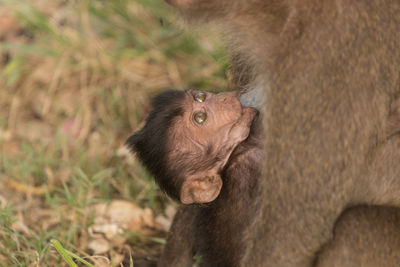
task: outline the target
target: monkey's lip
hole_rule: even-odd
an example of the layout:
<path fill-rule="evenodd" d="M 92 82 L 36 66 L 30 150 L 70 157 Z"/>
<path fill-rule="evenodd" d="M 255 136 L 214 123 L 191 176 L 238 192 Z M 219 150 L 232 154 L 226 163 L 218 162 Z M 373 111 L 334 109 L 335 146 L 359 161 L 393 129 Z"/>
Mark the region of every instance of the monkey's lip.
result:
<path fill-rule="evenodd" d="M 242 107 L 242 114 L 241 114 L 242 116 L 247 113 L 248 113 L 252 114 L 253 120 L 259 113 L 260 112 L 256 109 L 252 107 Z"/>

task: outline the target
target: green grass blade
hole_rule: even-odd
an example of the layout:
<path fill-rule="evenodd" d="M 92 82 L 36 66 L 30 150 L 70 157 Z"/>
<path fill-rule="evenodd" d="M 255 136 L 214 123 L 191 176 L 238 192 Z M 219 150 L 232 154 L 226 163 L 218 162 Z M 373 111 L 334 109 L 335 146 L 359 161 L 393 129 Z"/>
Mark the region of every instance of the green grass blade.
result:
<path fill-rule="evenodd" d="M 160 244 L 164 244 L 166 243 L 166 239 L 164 238 L 153 237 L 147 236 L 143 234 L 136 232 L 126 232 L 125 235 L 129 237 L 137 237 L 149 240 L 150 241 Z"/>
<path fill-rule="evenodd" d="M 68 253 L 61 244 L 58 240 L 52 240 L 52 243 L 55 248 L 57 251 L 61 256 L 67 263 L 70 267 L 78 267 L 74 262 Z"/>
<path fill-rule="evenodd" d="M 54 246 L 59 253 L 66 262 L 72 267 L 77 267 L 77 266 L 72 259 L 73 258 L 85 265 L 91 267 L 96 267 L 90 263 L 74 253 L 70 251 L 65 249 L 58 240 L 53 240 L 52 242 Z"/>
<path fill-rule="evenodd" d="M 66 251 L 69 255 L 77 260 L 82 263 L 86 265 L 87 266 L 91 267 L 95 267 L 95 266 L 85 260 L 77 255 L 70 251 L 66 250 Z"/>

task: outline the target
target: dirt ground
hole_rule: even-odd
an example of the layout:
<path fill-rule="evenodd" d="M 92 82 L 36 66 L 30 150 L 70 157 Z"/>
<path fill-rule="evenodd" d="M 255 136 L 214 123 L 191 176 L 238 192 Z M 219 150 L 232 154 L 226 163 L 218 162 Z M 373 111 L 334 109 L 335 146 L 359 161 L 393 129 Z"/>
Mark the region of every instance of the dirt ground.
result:
<path fill-rule="evenodd" d="M 227 88 L 225 71 L 227 61 L 220 44 L 206 28 L 186 36 L 177 26 L 179 21 L 162 1 L 127 1 L 123 0 L 101 1 L 0 0 L 0 266 L 75 266 L 154 266 L 159 255 L 176 208 L 175 204 L 159 191 L 152 179 L 123 145 L 127 137 L 141 125 L 148 109 L 149 98 L 157 92 L 169 87 L 223 90 Z"/>

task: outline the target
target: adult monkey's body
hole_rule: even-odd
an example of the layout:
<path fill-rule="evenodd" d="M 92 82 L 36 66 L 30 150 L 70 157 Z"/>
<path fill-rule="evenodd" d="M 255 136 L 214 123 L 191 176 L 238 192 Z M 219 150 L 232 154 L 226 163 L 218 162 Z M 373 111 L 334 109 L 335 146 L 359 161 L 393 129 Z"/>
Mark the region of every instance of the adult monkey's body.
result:
<path fill-rule="evenodd" d="M 387 207 L 370 207 L 360 206 L 346 211 L 339 219 L 334 232 L 334 239 L 331 241 L 320 251 L 315 259 L 315 267 L 354 267 L 358 266 L 367 267 L 395 267 L 400 266 L 400 209 Z M 178 211 L 171 227 L 167 242 L 158 265 L 158 266 L 191 267 L 193 264 L 194 243 L 196 242 L 193 227 L 196 217 L 192 206 L 182 206 Z M 236 256 L 237 251 L 232 251 L 229 255 Z M 245 245 L 246 240 L 242 240 L 239 245 Z M 237 218 L 239 222 L 248 218 Z M 217 266 L 232 266 L 227 263 L 224 265 L 214 265 Z M 219 250 L 213 253 L 221 253 Z M 211 243 L 210 248 L 215 246 Z"/>
<path fill-rule="evenodd" d="M 254 69 L 254 84 L 261 87 L 266 99 L 264 124 L 266 129 L 265 172 L 262 182 L 261 211 L 254 226 L 248 228 L 254 244 L 249 244 L 242 266 L 299 267 L 311 265 L 315 254 L 331 236 L 335 221 L 346 207 L 363 203 L 400 205 L 400 169 L 392 160 L 400 158 L 396 149 L 400 142 L 396 135 L 387 141 L 383 140 L 391 102 L 399 94 L 400 54 L 400 0 L 362 0 L 358 1 L 306 0 L 302 1 L 286 0 L 169 0 L 185 16 L 197 19 L 215 19 L 224 26 L 231 35 L 228 42 L 236 54 L 240 54 Z"/>

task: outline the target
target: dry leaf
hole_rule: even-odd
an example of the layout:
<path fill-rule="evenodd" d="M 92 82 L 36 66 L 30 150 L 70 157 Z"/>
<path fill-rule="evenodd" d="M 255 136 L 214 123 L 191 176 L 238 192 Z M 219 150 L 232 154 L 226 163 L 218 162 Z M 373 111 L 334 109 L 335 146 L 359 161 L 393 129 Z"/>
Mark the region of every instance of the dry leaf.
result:
<path fill-rule="evenodd" d="M 101 254 L 109 251 L 113 247 L 118 247 L 123 245 L 126 240 L 121 234 L 124 232 L 130 231 L 140 233 L 145 235 L 151 233 L 151 228 L 159 228 L 160 226 L 156 225 L 154 216 L 151 210 L 147 208 L 143 209 L 136 205 L 130 202 L 121 200 L 115 200 L 110 203 L 101 203 L 94 206 L 90 210 L 94 210 L 94 224 L 89 229 L 89 235 L 93 238 L 89 243 L 89 247 L 97 254 Z"/>
<path fill-rule="evenodd" d="M 113 253 L 112 256 L 112 266 L 118 266 L 122 263 L 125 258 L 125 255 L 123 254 L 117 253 Z"/>
<path fill-rule="evenodd" d="M 105 237 L 109 240 L 113 239 L 116 235 L 123 233 L 123 230 L 118 225 L 114 223 L 109 223 L 111 224 L 104 224 L 92 225 L 94 226 L 90 227 L 90 231 L 89 233 L 93 236 L 100 236 L 105 235 Z"/>
<path fill-rule="evenodd" d="M 108 240 L 102 238 L 98 238 L 90 241 L 88 245 L 88 248 L 92 250 L 94 254 L 102 254 L 108 252 L 110 249 L 110 244 Z"/>
<path fill-rule="evenodd" d="M 134 231 L 140 232 L 144 228 L 150 228 L 155 227 L 154 217 L 152 211 L 147 208 L 143 209 L 136 205 L 130 202 L 121 200 L 115 200 L 108 204 L 103 203 L 95 206 L 95 224 L 100 223 L 112 223 L 116 224 L 121 228 L 125 230 Z"/>

